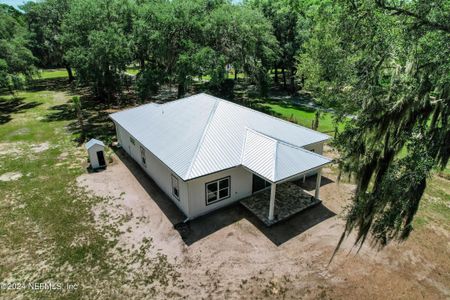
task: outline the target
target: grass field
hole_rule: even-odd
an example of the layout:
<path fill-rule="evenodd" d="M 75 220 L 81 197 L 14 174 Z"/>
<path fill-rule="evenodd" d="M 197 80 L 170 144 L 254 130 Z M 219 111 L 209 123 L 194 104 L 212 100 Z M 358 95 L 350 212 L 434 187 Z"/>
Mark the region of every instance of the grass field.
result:
<path fill-rule="evenodd" d="M 294 122 L 306 127 L 311 128 L 312 123 L 315 119 L 315 110 L 299 106 L 284 104 L 269 103 L 265 103 L 260 105 L 268 112 L 274 115 Z M 328 113 L 322 112 L 319 121 L 319 125 L 318 130 L 322 132 L 330 134 L 334 133 L 335 129 L 333 122 L 332 114 Z M 339 128 L 343 128 L 343 124 L 340 124 Z"/>
<path fill-rule="evenodd" d="M 68 76 L 67 71 L 64 69 L 47 69 L 43 70 L 40 70 L 39 73 L 38 78 L 44 79 L 63 78 L 67 78 Z M 75 75 L 75 71 L 73 70 L 74 75 Z"/>
<path fill-rule="evenodd" d="M 118 247 L 119 227 L 127 216 L 105 216 L 109 225 L 101 228 L 95 220 L 93 210 L 98 204 L 114 200 L 92 196 L 76 184 L 77 177 L 86 172 L 86 152 L 77 140 L 78 134 L 75 114 L 68 102 L 71 96 L 65 77 L 65 71 L 43 71 L 41 78 L 27 91 L 18 91 L 14 97 L 6 94 L 0 96 L 0 283 L 10 282 L 41 283 L 76 283 L 79 288 L 71 290 L 64 289 L 59 291 L 22 289 L 1 291 L 0 298 L 69 299 L 91 298 L 110 299 L 131 289 L 134 294 L 144 291 L 146 297 L 157 296 L 157 289 L 153 286 L 165 286 L 176 277 L 173 266 L 162 253 L 149 262 L 143 253 L 150 251 L 145 247 L 126 251 Z M 429 183 L 415 223 L 418 229 L 440 227 L 448 232 L 450 215 L 450 194 L 448 181 L 435 176 Z M 98 105 L 86 106 L 86 125 L 93 124 L 89 132 L 96 135 L 104 131 L 105 114 Z M 268 108 L 288 118 L 292 114 L 307 126 L 315 113 L 268 103 Z M 331 117 L 327 114 L 321 120 L 320 131 L 332 130 Z M 113 133 L 108 132 L 109 138 L 113 138 Z M 154 247 L 149 240 L 149 247 Z"/>
<path fill-rule="evenodd" d="M 76 140 L 79 135 L 72 131 L 75 120 L 73 112 L 67 103 L 71 95 L 66 92 L 70 88 L 64 85 L 57 74 L 64 75 L 60 72 L 46 71 L 43 76 L 51 80 L 39 80 L 33 91 L 18 91 L 14 97 L 7 95 L 0 95 L 0 259 L 0 283 L 76 283 L 79 288 L 71 290 L 64 289 L 56 291 L 50 290 L 12 289 L 0 292 L 2 297 L 9 299 L 20 297 L 40 299 L 65 299 L 96 298 L 99 291 L 103 291 L 104 295 L 122 290 L 124 284 L 130 284 L 130 279 L 140 285 L 144 281 L 150 285 L 154 279 L 151 274 L 137 278 L 130 266 L 143 259 L 139 249 L 121 257 L 111 257 L 111 251 L 117 251 L 117 226 L 123 219 L 111 219 L 111 227 L 100 227 L 96 226 L 92 209 L 97 203 L 109 200 L 91 196 L 76 185 L 76 177 L 86 172 L 86 152 Z M 154 266 L 160 267 L 163 274 L 169 266 L 162 255 Z"/>
<path fill-rule="evenodd" d="M 136 75 L 139 73 L 139 69 L 137 68 L 129 68 L 125 71 L 129 74 Z"/>

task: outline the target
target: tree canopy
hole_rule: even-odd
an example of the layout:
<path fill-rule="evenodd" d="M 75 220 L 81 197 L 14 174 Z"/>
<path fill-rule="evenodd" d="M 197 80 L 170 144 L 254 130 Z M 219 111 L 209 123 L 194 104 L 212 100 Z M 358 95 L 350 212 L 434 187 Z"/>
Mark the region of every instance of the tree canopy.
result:
<path fill-rule="evenodd" d="M 450 36 L 448 30 L 450 11 L 449 1 L 431 1 L 426 3 L 413 1 L 398 4 L 394 1 L 339 1 L 321 5 L 317 10 L 313 35 L 307 42 L 299 59 L 299 69 L 306 77 L 306 87 L 338 111 L 341 116 L 352 114 L 354 117 L 334 142 L 341 154 L 340 165 L 343 171 L 355 173 L 358 181 L 356 194 L 346 216 L 347 223 L 343 238 L 353 230 L 357 230 L 357 243 L 363 243 L 370 233 L 376 244 L 383 246 L 393 240 L 402 240 L 408 237 L 412 229 L 413 218 L 418 209 L 428 179 L 433 168 L 446 166 L 450 155 L 449 100 L 450 76 Z"/>
<path fill-rule="evenodd" d="M 19 87 L 22 86 L 24 79 L 31 79 L 31 77 L 35 71 L 34 65 L 35 59 L 29 48 L 29 33 L 25 25 L 25 21 L 24 16 L 20 12 L 9 6 L 0 3 L 0 88 L 6 88 L 10 91 Z"/>

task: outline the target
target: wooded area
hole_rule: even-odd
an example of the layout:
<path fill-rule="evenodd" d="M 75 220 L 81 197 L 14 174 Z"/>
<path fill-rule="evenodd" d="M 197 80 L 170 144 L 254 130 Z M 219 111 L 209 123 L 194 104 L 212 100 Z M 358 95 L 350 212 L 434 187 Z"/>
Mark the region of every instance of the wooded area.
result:
<path fill-rule="evenodd" d="M 335 111 L 335 123 L 351 116 L 344 129 L 338 132 L 333 143 L 340 153 L 339 162 L 342 172 L 355 175 L 358 181 L 356 194 L 346 216 L 347 224 L 344 236 L 356 228 L 361 244 L 370 233 L 379 245 L 407 238 L 412 230 L 412 223 L 430 175 L 436 168 L 446 168 L 450 154 L 450 2 L 446 0 L 421 1 L 371 0 L 354 1 L 350 0 L 327 1 L 311 0 L 248 0 L 238 5 L 226 0 L 127 0 L 47 0 L 27 3 L 20 10 L 1 4 L 0 9 L 0 88 L 10 93 L 27 85 L 40 68 L 64 67 L 74 85 L 89 87 L 93 95 L 105 103 L 110 103 L 121 97 L 131 78 L 126 69 L 136 64 L 138 71 L 132 87 L 143 102 L 150 100 L 164 85 L 176 86 L 179 98 L 187 93 L 197 79 L 207 77 L 204 89 L 214 93 L 232 94 L 235 81 L 242 81 L 247 85 L 254 85 L 263 99 L 275 88 L 293 96 L 300 91 L 310 92 L 316 104 Z"/>

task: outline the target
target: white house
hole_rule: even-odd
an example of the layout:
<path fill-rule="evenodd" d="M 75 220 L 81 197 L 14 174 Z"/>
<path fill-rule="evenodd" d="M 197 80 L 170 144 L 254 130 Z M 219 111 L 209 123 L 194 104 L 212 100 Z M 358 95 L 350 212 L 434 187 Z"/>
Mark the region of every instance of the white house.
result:
<path fill-rule="evenodd" d="M 146 171 L 187 217 L 191 219 L 249 196 L 263 188 L 271 188 L 269 219 L 273 219 L 276 188 L 277 184 L 287 181 L 295 180 L 318 172 L 317 187 L 320 187 L 320 169 L 332 160 L 322 156 L 323 144 L 330 137 L 312 130 L 219 98 L 214 97 L 203 93 L 163 104 L 151 103 L 109 115 L 115 124 L 118 141 L 124 150 Z M 316 189 L 316 198 L 319 198 L 319 188 Z"/>

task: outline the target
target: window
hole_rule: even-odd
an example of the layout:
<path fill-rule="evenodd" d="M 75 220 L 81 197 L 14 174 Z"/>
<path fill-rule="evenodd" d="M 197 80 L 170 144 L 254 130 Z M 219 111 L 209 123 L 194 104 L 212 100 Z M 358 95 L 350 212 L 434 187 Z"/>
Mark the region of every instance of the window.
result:
<path fill-rule="evenodd" d="M 135 141 L 130 135 L 130 140 L 131 144 L 135 145 Z"/>
<path fill-rule="evenodd" d="M 145 152 L 145 148 L 142 146 L 140 146 L 141 158 L 143 165 L 146 166 L 146 161 Z"/>
<path fill-rule="evenodd" d="M 173 175 L 171 176 L 172 184 L 172 192 L 173 196 L 175 196 L 179 201 L 179 188 L 178 179 Z"/>
<path fill-rule="evenodd" d="M 226 177 L 221 179 L 207 183 L 206 184 L 206 205 L 212 204 L 213 203 L 227 198 L 230 197 L 230 177 Z"/>

